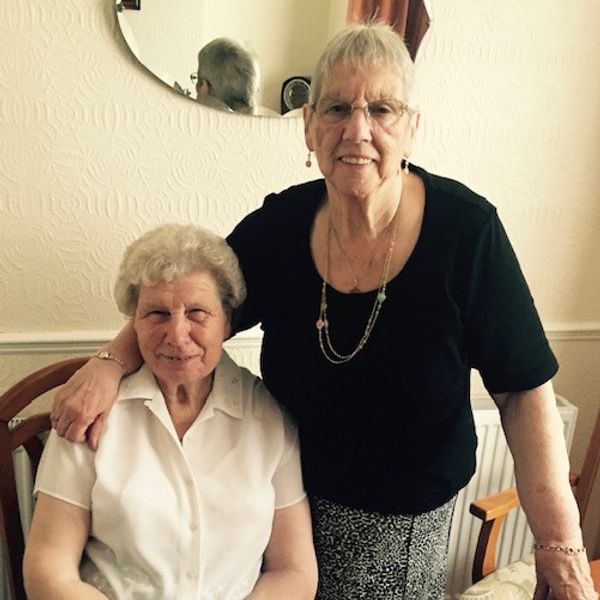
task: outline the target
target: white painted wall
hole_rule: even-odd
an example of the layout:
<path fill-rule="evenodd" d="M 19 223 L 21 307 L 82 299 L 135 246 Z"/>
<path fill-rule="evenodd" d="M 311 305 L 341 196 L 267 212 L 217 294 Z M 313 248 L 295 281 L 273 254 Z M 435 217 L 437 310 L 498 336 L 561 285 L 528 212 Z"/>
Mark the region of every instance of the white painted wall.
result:
<path fill-rule="evenodd" d="M 216 112 L 180 97 L 152 78 L 130 56 L 116 29 L 112 0 L 2 0 L 0 14 L 0 391 L 30 369 L 108 338 L 123 323 L 111 301 L 112 284 L 123 247 L 142 231 L 164 221 L 194 221 L 224 234 L 268 192 L 317 176 L 316 167 L 306 170 L 301 122 L 293 119 L 254 118 Z M 558 391 L 581 409 L 573 450 L 573 464 L 579 466 L 600 397 L 600 205 L 597 201 L 600 184 L 600 43 L 596 30 L 600 15 L 598 0 L 545 1 L 433 0 L 434 22 L 418 60 L 419 82 L 414 101 L 422 111 L 422 123 L 414 161 L 432 171 L 460 179 L 497 205 L 518 253 L 551 340 L 563 365 L 556 381 Z M 599 538 L 600 501 L 596 501 L 585 529 L 589 545 Z M 53 342 L 76 337 L 84 342 L 64 346 Z"/>

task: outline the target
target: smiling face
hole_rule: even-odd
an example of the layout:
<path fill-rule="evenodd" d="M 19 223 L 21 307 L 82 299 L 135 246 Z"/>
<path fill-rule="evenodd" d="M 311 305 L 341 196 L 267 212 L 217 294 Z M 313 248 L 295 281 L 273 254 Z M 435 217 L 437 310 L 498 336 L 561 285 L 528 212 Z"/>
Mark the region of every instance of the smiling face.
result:
<path fill-rule="evenodd" d="M 381 127 L 374 119 L 368 119 L 363 111 L 355 109 L 346 119 L 333 123 L 323 115 L 322 108 L 335 100 L 350 104 L 354 107 L 362 107 L 371 102 L 382 100 L 405 101 L 402 77 L 387 66 L 378 66 L 366 69 L 340 64 L 332 69 L 331 73 L 323 83 L 316 109 L 305 107 L 305 134 L 308 147 L 314 151 L 321 171 L 330 187 L 340 194 L 364 198 L 375 192 L 392 179 L 401 176 L 400 172 L 402 159 L 409 156 L 418 121 L 418 114 L 406 111 L 390 128 Z"/>
<path fill-rule="evenodd" d="M 216 283 L 212 275 L 206 272 L 193 272 L 169 282 L 162 282 L 141 288 L 134 318 L 134 328 L 137 334 L 140 351 L 145 362 L 152 371 L 160 384 L 170 387 L 201 382 L 212 374 L 220 359 L 223 341 L 230 336 L 229 319 L 223 308 Z"/>

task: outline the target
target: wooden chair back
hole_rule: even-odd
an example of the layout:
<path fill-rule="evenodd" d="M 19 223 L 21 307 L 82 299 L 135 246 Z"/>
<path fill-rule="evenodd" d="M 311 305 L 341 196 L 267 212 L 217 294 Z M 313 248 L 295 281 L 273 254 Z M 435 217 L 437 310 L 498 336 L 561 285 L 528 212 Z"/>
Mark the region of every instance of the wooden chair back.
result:
<path fill-rule="evenodd" d="M 599 409 L 588 447 L 580 473 L 575 482 L 575 496 L 581 515 L 581 521 L 583 522 L 589 503 L 595 479 L 600 463 L 600 409 Z"/>
<path fill-rule="evenodd" d="M 49 412 L 36 414 L 15 424 L 10 422 L 28 405 L 43 394 L 66 382 L 69 377 L 87 361 L 89 357 L 69 359 L 49 365 L 27 376 L 12 387 L 0 397 L 0 538 L 3 548 L 8 578 L 8 589 L 14 600 L 26 600 L 22 576 L 22 562 L 24 551 L 24 535 L 18 499 L 14 465 L 14 452 L 18 447 L 23 447 L 30 459 L 34 478 L 42 454 L 43 444 L 39 435 L 51 428 Z"/>

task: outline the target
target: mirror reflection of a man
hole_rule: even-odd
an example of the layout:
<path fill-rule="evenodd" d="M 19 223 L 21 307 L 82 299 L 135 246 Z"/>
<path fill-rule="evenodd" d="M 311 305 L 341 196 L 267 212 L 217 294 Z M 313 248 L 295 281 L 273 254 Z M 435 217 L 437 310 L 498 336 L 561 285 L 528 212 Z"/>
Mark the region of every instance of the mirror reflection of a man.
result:
<path fill-rule="evenodd" d="M 216 38 L 202 48 L 198 54 L 198 72 L 192 75 L 192 80 L 195 80 L 198 101 L 214 106 L 217 101 L 222 109 L 248 113 L 252 113 L 256 105 L 256 97 L 259 87 L 259 67 L 256 58 L 245 48 L 233 40 L 226 38 Z"/>

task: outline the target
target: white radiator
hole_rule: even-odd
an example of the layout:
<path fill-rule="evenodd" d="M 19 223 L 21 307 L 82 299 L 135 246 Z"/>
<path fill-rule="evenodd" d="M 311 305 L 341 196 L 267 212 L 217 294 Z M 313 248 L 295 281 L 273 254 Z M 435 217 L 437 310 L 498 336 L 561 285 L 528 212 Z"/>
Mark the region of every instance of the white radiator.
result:
<path fill-rule="evenodd" d="M 457 498 L 451 530 L 448 560 L 448 576 L 445 599 L 456 599 L 471 583 L 471 573 L 473 558 L 481 521 L 470 514 L 469 505 L 475 499 L 514 486 L 513 462 L 500 424 L 499 413 L 490 397 L 472 398 L 478 442 L 477 457 L 477 470 L 467 487 L 462 490 Z M 498 564 L 503 566 L 521 557 L 531 553 L 533 539 L 521 508 L 511 512 L 504 524 L 498 552 Z M 562 397 L 557 396 L 557 402 L 563 423 L 567 447 L 571 447 L 577 415 L 577 408 Z"/>
<path fill-rule="evenodd" d="M 469 514 L 469 505 L 472 500 L 514 485 L 513 464 L 500 424 L 499 414 L 491 399 L 482 397 L 472 399 L 478 440 L 477 459 L 477 470 L 468 486 L 460 492 L 455 508 L 450 537 L 446 599 L 456 599 L 471 583 L 471 569 L 480 521 Z M 504 565 L 531 552 L 532 537 L 521 509 L 507 517 L 500 542 L 499 564 Z M 32 505 L 32 481 L 28 458 L 24 450 L 20 449 L 15 452 L 15 468 L 20 500 L 26 532 L 29 528 Z M 577 408 L 558 395 L 557 401 L 565 429 L 565 437 L 569 449 L 573 438 L 577 414 Z M 8 599 L 4 574 L 0 571 L 0 598 Z"/>

